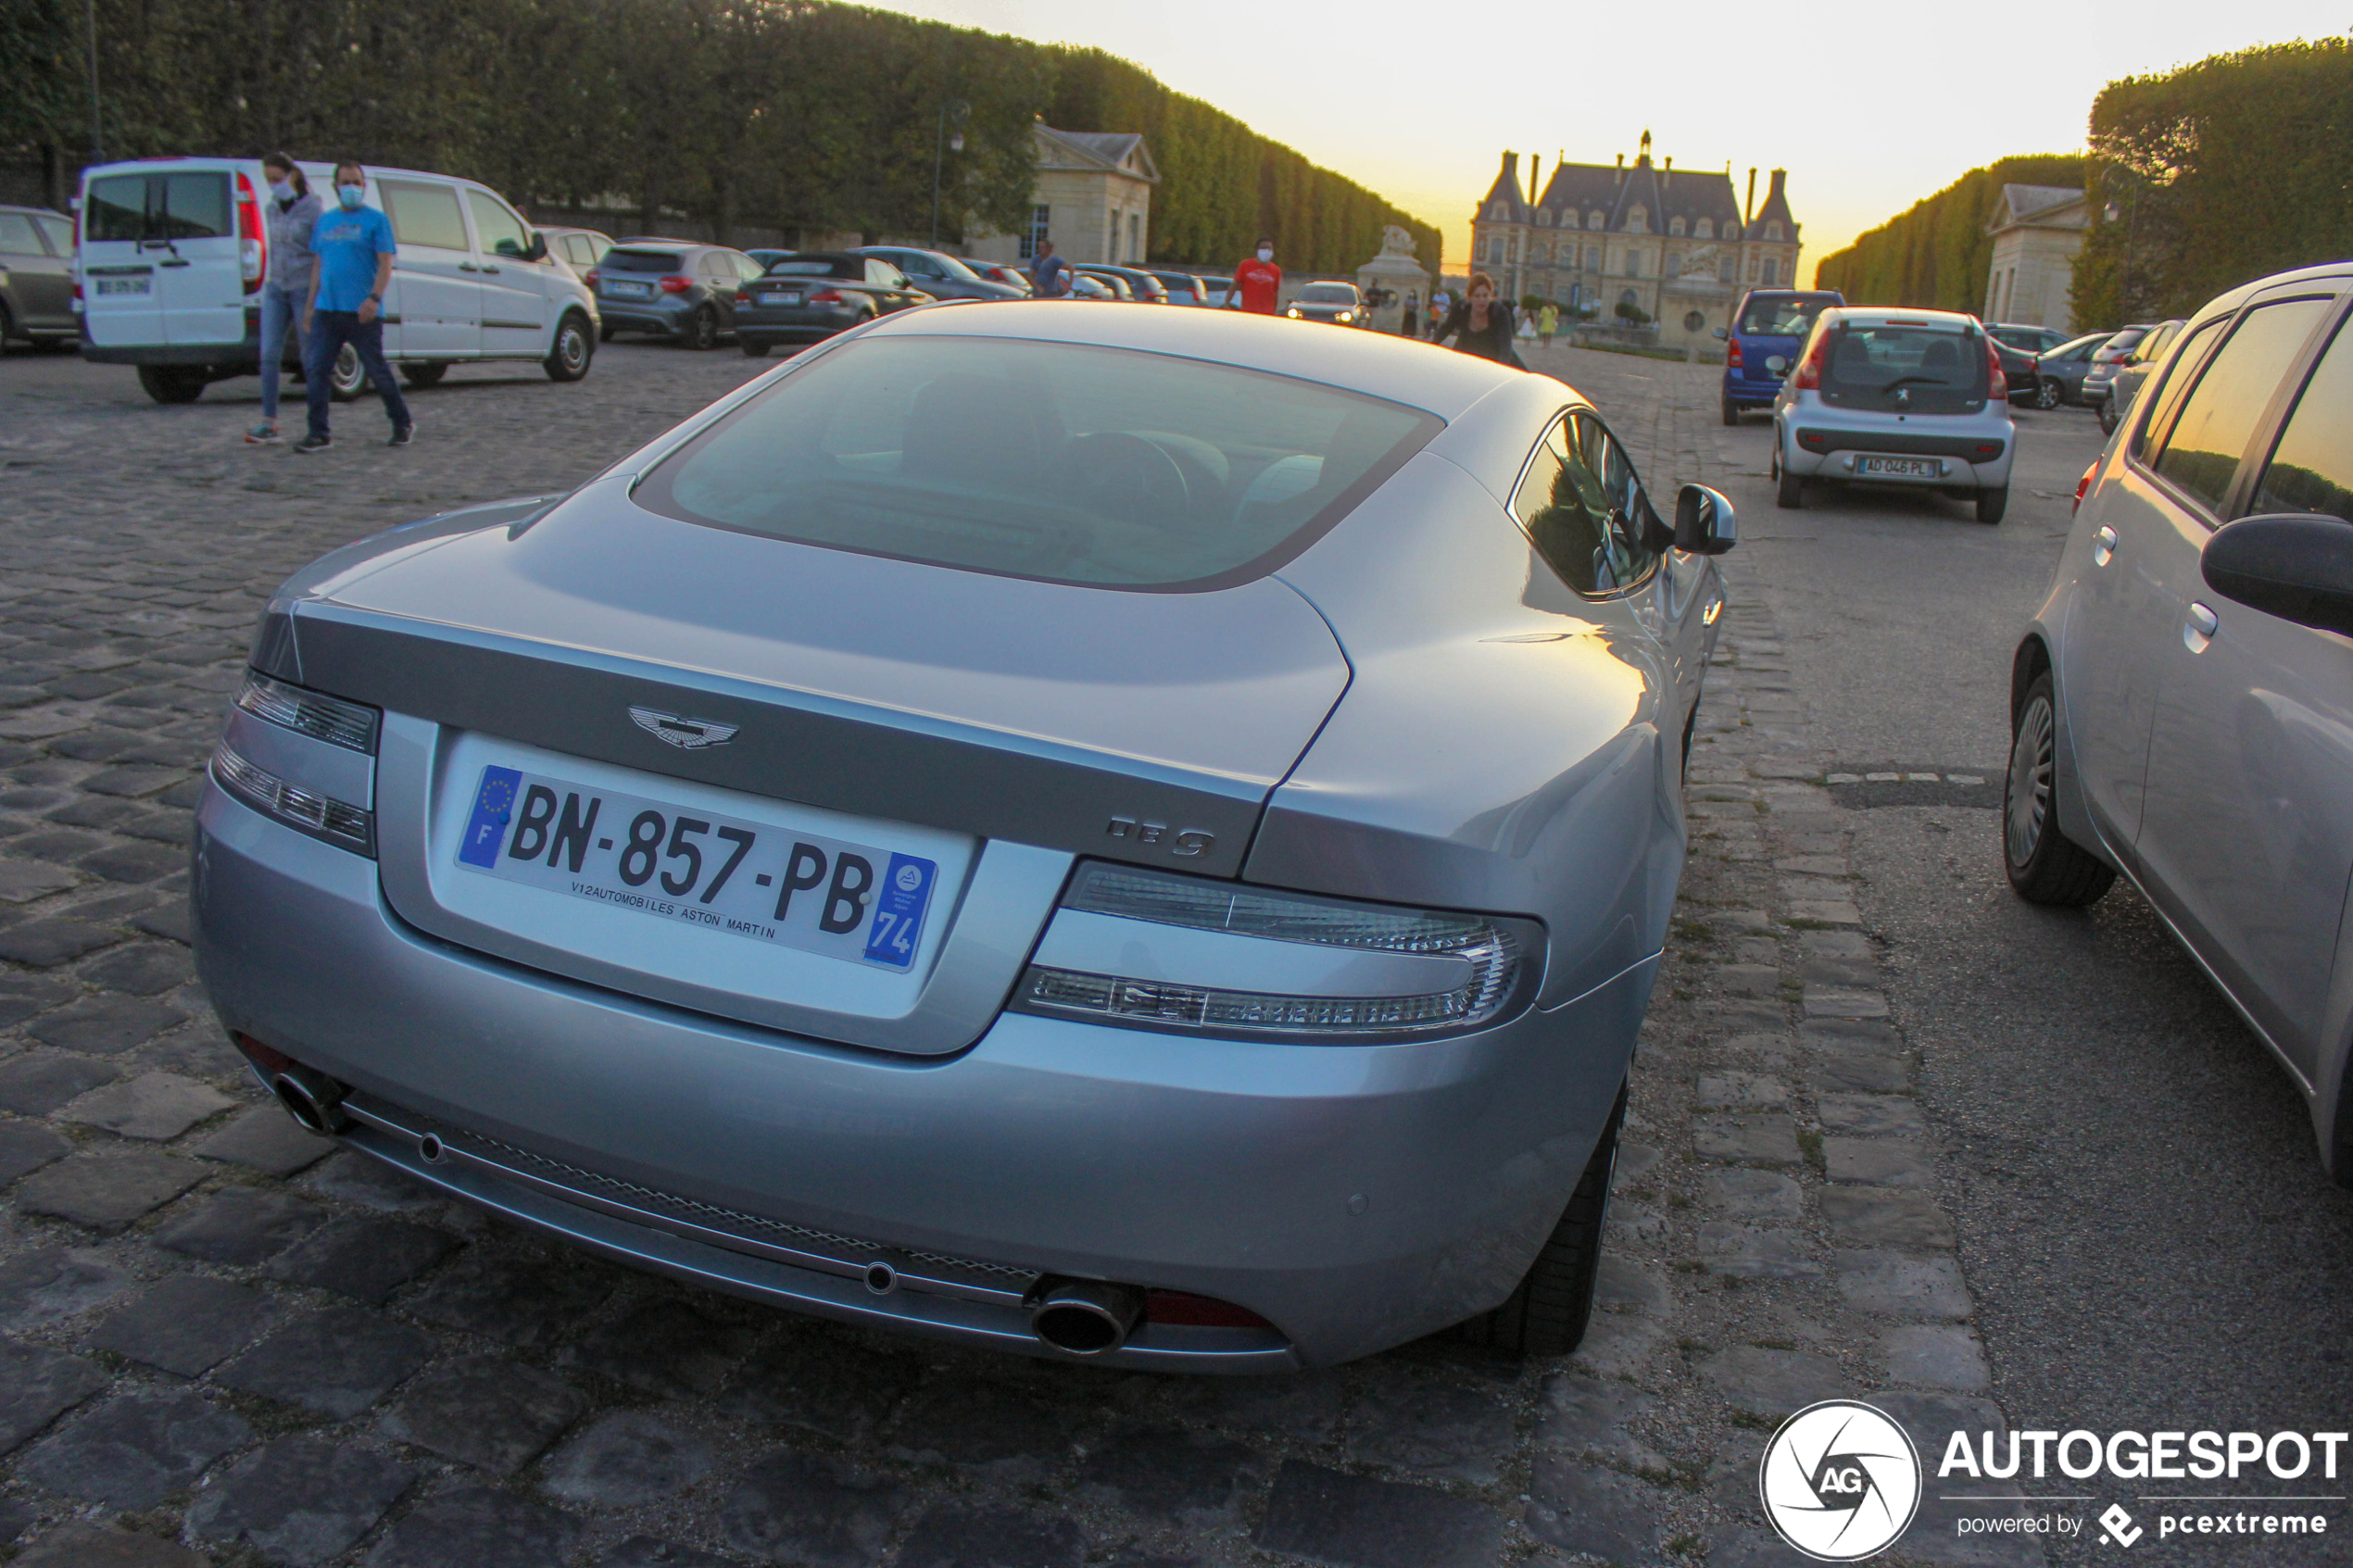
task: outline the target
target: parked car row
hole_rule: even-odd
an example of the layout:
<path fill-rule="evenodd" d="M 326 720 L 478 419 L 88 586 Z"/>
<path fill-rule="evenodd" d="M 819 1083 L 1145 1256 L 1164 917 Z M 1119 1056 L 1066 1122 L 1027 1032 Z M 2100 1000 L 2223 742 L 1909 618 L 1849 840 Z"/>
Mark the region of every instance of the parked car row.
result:
<path fill-rule="evenodd" d="M 72 301 L 73 239 L 71 220 L 44 208 L 0 207 L 0 346 L 16 340 L 44 347 L 71 342 L 78 333 Z"/>

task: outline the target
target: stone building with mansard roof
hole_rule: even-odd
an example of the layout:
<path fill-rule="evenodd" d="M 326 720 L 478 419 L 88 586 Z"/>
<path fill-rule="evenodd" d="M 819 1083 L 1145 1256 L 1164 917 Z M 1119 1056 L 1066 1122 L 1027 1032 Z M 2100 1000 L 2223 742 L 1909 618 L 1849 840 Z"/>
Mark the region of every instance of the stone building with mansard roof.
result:
<path fill-rule="evenodd" d="M 1493 277 L 1504 296 L 1516 300 L 1533 293 L 1567 307 L 1592 307 L 1603 323 L 1612 321 L 1623 302 L 1657 322 L 1663 345 L 1713 341 L 1714 329 L 1729 325 L 1731 307 L 1748 287 L 1795 286 L 1800 245 L 1799 227 L 1787 203 L 1784 170 L 1774 169 L 1764 203 L 1745 214 L 1729 171 L 1676 170 L 1671 157 L 1655 167 L 1647 131 L 1632 165 L 1620 156 L 1615 166 L 1556 163 L 1540 195 L 1530 196 L 1539 173 L 1531 157 L 1528 187 L 1521 186 L 1517 154 L 1506 151 L 1493 186 L 1480 202 L 1472 225 L 1472 268 Z"/>

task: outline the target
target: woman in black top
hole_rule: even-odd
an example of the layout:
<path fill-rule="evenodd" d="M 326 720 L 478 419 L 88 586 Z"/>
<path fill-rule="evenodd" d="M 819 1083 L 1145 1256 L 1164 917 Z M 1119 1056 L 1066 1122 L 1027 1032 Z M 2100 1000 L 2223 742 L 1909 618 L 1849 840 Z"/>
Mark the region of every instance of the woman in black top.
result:
<path fill-rule="evenodd" d="M 1451 335 L 1455 338 L 1458 350 L 1517 368 L 1526 369 L 1514 346 L 1515 323 L 1510 304 L 1497 298 L 1493 280 L 1484 273 L 1472 273 L 1464 301 L 1453 307 L 1431 341 L 1441 344 Z"/>

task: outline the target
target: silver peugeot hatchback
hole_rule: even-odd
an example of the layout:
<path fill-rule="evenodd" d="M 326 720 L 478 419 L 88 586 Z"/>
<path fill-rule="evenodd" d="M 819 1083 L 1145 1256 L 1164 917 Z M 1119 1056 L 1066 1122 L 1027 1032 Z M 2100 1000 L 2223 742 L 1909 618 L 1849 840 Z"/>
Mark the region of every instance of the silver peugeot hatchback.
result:
<path fill-rule="evenodd" d="M 1780 508 L 1802 508 L 1807 483 L 1890 484 L 1937 490 L 1973 501 L 1978 521 L 1997 524 L 2005 514 L 2016 439 L 2005 379 L 1991 340 L 1974 317 L 1951 312 L 1843 306 L 1823 311 L 1775 403 L 1773 470 Z"/>
<path fill-rule="evenodd" d="M 1489 1341 L 1556 1354 L 1578 1342 L 1589 1310 L 1628 1067 L 1684 858 L 1680 779 L 1735 523 L 1721 495 L 1688 486 L 1667 522 L 1604 421 L 1561 383 L 1396 340 L 1214 312 L 1088 312 L 1019 302 L 905 312 L 837 338 L 735 393 L 565 497 L 484 507 L 391 532 L 321 558 L 271 601 L 198 810 L 193 897 L 203 979 L 236 1042 L 297 1119 L 450 1194 L 626 1262 L 793 1309 L 1044 1355 L 1238 1374 L 1337 1361 L 1475 1318 Z"/>
<path fill-rule="evenodd" d="M 2123 430 L 2084 477 L 2081 503 L 2047 599 L 2020 640 L 2010 682 L 2013 744 L 2002 833 L 2009 881 L 2029 901 L 2081 907 L 2098 899 L 2122 872 L 2247 1021 L 2308 1098 L 2324 1162 L 2339 1183 L 2353 1186 L 2353 924 L 2344 920 L 2353 870 L 2353 266 L 2341 264 L 2275 276 L 2221 295 L 2192 317 L 2127 409 Z"/>

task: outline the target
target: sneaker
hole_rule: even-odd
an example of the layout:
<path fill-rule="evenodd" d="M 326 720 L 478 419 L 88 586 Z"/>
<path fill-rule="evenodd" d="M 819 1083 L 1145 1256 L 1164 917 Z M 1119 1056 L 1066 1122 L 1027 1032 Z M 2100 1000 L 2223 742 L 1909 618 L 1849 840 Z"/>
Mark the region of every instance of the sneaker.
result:
<path fill-rule="evenodd" d="M 274 423 L 263 422 L 246 433 L 244 438 L 246 444 L 258 445 L 282 444 L 283 438 Z"/>
<path fill-rule="evenodd" d="M 414 433 L 414 425 L 395 428 L 385 445 L 392 447 L 403 447 L 411 444 Z"/>
<path fill-rule="evenodd" d="M 333 445 L 331 436 L 309 433 L 293 445 L 293 451 L 307 454 L 323 451 Z"/>

